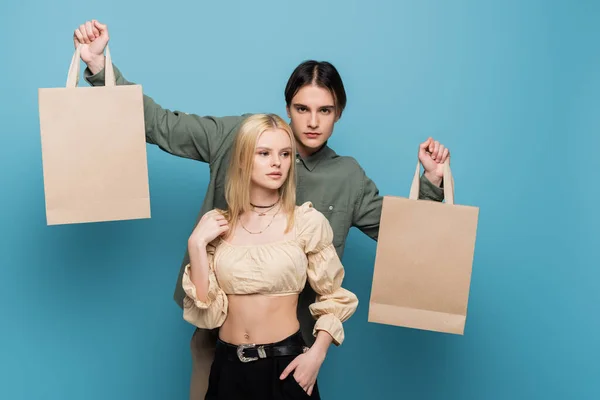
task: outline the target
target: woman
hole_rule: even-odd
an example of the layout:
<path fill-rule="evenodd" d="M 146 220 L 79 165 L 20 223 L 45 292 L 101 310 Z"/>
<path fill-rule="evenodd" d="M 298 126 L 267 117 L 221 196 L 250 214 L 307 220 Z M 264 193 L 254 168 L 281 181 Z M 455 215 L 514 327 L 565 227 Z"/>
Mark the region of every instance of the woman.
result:
<path fill-rule="evenodd" d="M 342 323 L 354 313 L 358 304 L 357 296 L 341 287 L 344 270 L 332 243 L 333 233 L 327 219 L 308 202 L 296 207 L 295 162 L 291 162 L 296 152 L 292 129 L 277 115 L 256 114 L 246 119 L 241 126 L 234 142 L 226 184 L 227 211 L 213 210 L 203 216 L 189 238 L 188 247 L 191 262 L 185 267 L 182 285 L 186 294 L 184 301 L 184 319 L 197 327 L 209 329 L 219 328 L 219 339 L 210 374 L 206 399 L 278 399 L 319 398 L 316 378 L 330 344 L 340 345 L 344 339 Z M 314 329 L 315 343 L 308 349 L 302 338 L 297 313 L 298 298 L 307 280 L 317 294 L 316 301 L 309 308 L 316 321 Z"/>

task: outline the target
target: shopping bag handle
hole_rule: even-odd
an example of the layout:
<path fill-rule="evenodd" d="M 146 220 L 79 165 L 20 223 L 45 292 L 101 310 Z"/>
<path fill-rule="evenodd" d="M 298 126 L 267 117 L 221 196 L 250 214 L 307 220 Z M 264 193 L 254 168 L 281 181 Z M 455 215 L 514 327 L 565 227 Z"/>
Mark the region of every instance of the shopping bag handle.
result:
<path fill-rule="evenodd" d="M 448 158 L 448 160 L 443 163 L 444 167 L 444 175 L 443 179 L 444 195 L 445 202 L 448 204 L 454 204 L 454 183 L 452 174 Z M 418 199 L 419 190 L 420 188 L 420 161 L 417 162 L 416 170 L 410 190 L 409 199 L 416 200 Z"/>
<path fill-rule="evenodd" d="M 81 44 L 76 49 L 72 58 L 67 78 L 66 87 L 69 88 L 73 88 L 77 87 L 79 82 L 80 68 L 80 52 Z M 116 86 L 115 78 L 113 66 L 108 45 L 107 44 L 105 54 L 105 86 Z"/>

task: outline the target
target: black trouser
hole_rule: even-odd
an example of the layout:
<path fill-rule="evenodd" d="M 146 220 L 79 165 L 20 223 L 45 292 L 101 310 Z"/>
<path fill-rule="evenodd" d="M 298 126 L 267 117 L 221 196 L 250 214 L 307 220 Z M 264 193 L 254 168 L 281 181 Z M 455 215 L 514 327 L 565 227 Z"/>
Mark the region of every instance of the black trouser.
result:
<path fill-rule="evenodd" d="M 305 343 L 299 331 L 293 335 L 277 343 L 264 345 L 265 351 L 261 352 L 258 345 L 238 353 L 238 346 L 218 340 L 214 360 L 210 372 L 209 385 L 205 400 L 273 400 L 320 399 L 316 382 L 311 397 L 300 386 L 293 377 L 293 371 L 285 380 L 280 380 L 280 375 L 290 362 L 300 354 Z M 242 359 L 247 358 L 260 357 L 255 360 L 244 362 L 240 359 L 240 354 Z"/>

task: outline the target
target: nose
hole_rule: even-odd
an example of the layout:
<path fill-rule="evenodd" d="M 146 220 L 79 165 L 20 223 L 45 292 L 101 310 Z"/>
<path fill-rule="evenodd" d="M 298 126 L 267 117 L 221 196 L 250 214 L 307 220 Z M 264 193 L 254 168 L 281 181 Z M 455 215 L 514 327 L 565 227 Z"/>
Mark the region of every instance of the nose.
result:
<path fill-rule="evenodd" d="M 318 128 L 319 124 L 318 116 L 317 112 L 313 112 L 310 117 L 309 124 L 309 128 L 314 129 Z"/>
<path fill-rule="evenodd" d="M 279 155 L 274 155 L 273 159 L 272 160 L 272 166 L 277 167 L 279 167 L 281 165 L 281 161 Z"/>

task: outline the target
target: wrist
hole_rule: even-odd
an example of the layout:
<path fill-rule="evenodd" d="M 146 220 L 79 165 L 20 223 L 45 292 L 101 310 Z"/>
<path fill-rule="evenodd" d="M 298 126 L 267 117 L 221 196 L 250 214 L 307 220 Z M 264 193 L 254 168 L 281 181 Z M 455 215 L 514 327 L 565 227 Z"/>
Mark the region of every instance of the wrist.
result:
<path fill-rule="evenodd" d="M 188 248 L 195 251 L 202 250 L 206 250 L 208 243 L 204 238 L 191 236 L 188 241 Z"/>
<path fill-rule="evenodd" d="M 99 54 L 101 55 L 96 55 L 89 59 L 90 60 L 85 61 L 92 74 L 96 74 L 103 70 L 105 67 L 105 58 L 104 54 Z"/>
<path fill-rule="evenodd" d="M 325 359 L 327 354 L 327 349 L 323 347 L 319 346 L 315 344 L 307 351 L 310 353 L 314 356 L 315 359 L 322 363 Z"/>
<path fill-rule="evenodd" d="M 318 355 L 321 360 L 325 359 L 327 352 L 333 340 L 329 333 L 324 331 L 318 331 L 317 337 L 314 343 L 310 349 L 314 354 Z"/>
<path fill-rule="evenodd" d="M 436 175 L 434 174 L 436 173 L 425 172 L 424 174 L 427 179 L 433 184 L 439 187 L 441 186 L 443 179 L 443 178 Z"/>

